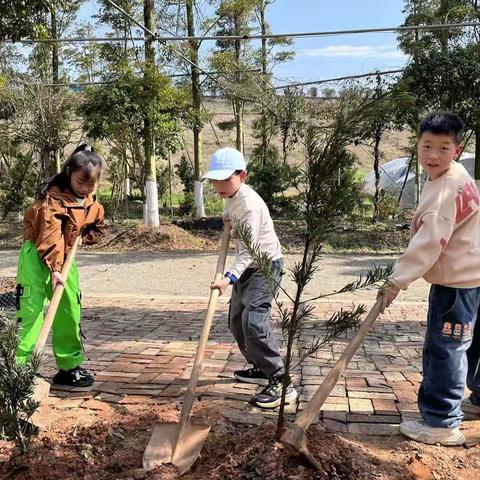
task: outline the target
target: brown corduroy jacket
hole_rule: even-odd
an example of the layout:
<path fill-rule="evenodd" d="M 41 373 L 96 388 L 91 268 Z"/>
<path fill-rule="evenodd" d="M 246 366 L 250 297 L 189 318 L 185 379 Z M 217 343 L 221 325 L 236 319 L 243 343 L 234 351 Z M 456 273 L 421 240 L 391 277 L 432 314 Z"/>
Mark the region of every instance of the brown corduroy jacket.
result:
<path fill-rule="evenodd" d="M 56 187 L 51 187 L 45 199 L 38 200 L 27 209 L 24 216 L 24 240 L 34 242 L 42 260 L 52 272 L 61 270 L 65 258 L 71 249 L 78 235 L 82 234 L 84 244 L 93 244 L 98 242 L 100 236 L 104 235 L 104 209 L 96 200 L 95 194 L 85 197 L 83 205 L 79 204 L 74 195 L 69 191 L 63 191 Z"/>

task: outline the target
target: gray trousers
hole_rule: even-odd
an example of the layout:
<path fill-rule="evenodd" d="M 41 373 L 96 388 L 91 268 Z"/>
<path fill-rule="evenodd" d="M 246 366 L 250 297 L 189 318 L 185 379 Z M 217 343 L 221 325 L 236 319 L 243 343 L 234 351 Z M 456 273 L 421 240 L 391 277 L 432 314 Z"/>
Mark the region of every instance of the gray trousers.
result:
<path fill-rule="evenodd" d="M 273 296 L 265 279 L 254 268 L 248 268 L 234 285 L 230 302 L 229 315 L 229 327 L 236 341 L 241 352 L 247 361 L 253 364 L 263 372 L 267 377 L 283 373 L 284 365 L 280 350 L 273 335 L 271 324 L 271 311 Z M 283 273 L 283 259 L 272 261 L 273 273 L 275 280 L 280 283 Z"/>

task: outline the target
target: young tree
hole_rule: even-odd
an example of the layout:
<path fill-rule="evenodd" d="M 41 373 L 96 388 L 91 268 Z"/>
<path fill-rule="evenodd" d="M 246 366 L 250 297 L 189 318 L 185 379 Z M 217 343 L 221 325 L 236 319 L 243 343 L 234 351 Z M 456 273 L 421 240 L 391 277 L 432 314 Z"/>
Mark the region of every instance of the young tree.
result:
<path fill-rule="evenodd" d="M 0 310 L 0 439 L 14 440 L 22 453 L 27 451 L 32 437 L 39 432 L 29 421 L 39 406 L 39 403 L 33 400 L 35 381 L 40 365 L 40 356 L 35 354 L 25 363 L 19 364 L 16 359 L 16 351 L 19 343 L 18 330 L 19 326 L 16 319 L 8 317 L 4 312 Z"/>
<path fill-rule="evenodd" d="M 35 45 L 30 55 L 30 74 L 32 78 L 43 84 L 50 85 L 44 87 L 52 90 L 51 94 L 54 95 L 58 93 L 59 89 L 58 85 L 60 78 L 65 76 L 65 71 L 62 59 L 61 45 L 57 42 L 51 42 L 49 43 L 40 43 Z M 71 27 L 80 7 L 84 0 L 77 0 L 66 2 L 57 0 L 53 0 L 47 13 L 37 15 L 37 22 L 42 25 L 47 36 L 54 40 L 62 38 L 66 32 L 71 31 Z M 45 144 L 42 153 L 42 163 L 48 166 L 44 172 L 48 175 L 60 171 L 61 163 L 61 152 L 51 144 Z"/>
<path fill-rule="evenodd" d="M 371 113 L 374 103 L 367 98 L 339 102 L 334 108 L 331 121 L 323 120 L 309 127 L 306 136 L 306 155 L 304 165 L 300 172 L 299 191 L 299 200 L 300 212 L 305 225 L 301 233 L 304 243 L 302 260 L 295 264 L 291 271 L 295 284 L 295 290 L 292 295 L 280 285 L 280 290 L 288 297 L 289 303 L 285 305 L 276 301 L 280 317 L 280 323 L 286 342 L 285 371 L 282 399 L 278 420 L 277 433 L 278 438 L 283 434 L 285 393 L 290 381 L 290 375 L 296 366 L 293 354 L 295 345 L 299 340 L 305 323 L 316 324 L 313 301 L 339 293 L 353 291 L 359 288 L 366 288 L 386 279 L 391 272 L 390 268 L 377 268 L 369 272 L 366 276 L 348 284 L 337 292 L 323 293 L 311 299 L 304 299 L 305 288 L 319 267 L 317 263 L 326 235 L 334 229 L 340 218 L 349 214 L 356 202 L 359 186 L 354 179 L 353 165 L 355 158 L 348 150 L 348 146 L 354 138 L 362 134 L 361 129 Z M 297 365 L 301 364 L 304 359 L 318 351 L 321 346 L 347 330 L 356 327 L 360 317 L 365 311 L 364 305 L 359 305 L 350 311 L 343 310 L 334 314 L 326 322 L 327 332 L 324 338 L 314 338 L 311 344 L 304 347 L 301 344 Z M 254 244 L 248 227 L 244 225 L 237 229 L 235 233 L 247 247 L 261 273 L 269 282 L 274 292 L 275 283 L 271 271 L 271 260 Z"/>
<path fill-rule="evenodd" d="M 76 104 L 75 96 L 65 88 L 54 89 L 36 84 L 29 84 L 20 74 L 5 78 L 4 84 L 0 86 L 0 101 L 8 110 L 5 120 L 0 123 L 0 130 L 8 145 L 17 145 L 20 151 L 26 153 L 20 157 L 33 160 L 31 166 L 35 168 L 39 180 L 50 177 L 55 171 L 55 165 L 50 156 L 49 152 L 60 151 L 70 142 L 72 136 L 78 128 L 74 120 Z M 9 155 L 16 150 L 7 150 Z M 17 159 L 12 164 L 16 163 Z"/>

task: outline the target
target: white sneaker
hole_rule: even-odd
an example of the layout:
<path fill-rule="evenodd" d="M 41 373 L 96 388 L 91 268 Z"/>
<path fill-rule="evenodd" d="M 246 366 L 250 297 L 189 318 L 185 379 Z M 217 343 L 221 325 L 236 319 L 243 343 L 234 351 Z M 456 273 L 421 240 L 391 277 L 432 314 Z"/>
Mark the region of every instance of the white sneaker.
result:
<path fill-rule="evenodd" d="M 480 415 L 480 405 L 477 405 L 471 402 L 470 398 L 465 398 L 462 402 L 461 407 L 462 411 L 469 414 Z"/>
<path fill-rule="evenodd" d="M 425 424 L 423 420 L 411 420 L 401 422 L 400 427 L 400 432 L 406 436 L 416 441 L 426 444 L 432 445 L 438 443 L 445 446 L 451 446 L 462 445 L 465 441 L 465 437 L 458 427 L 452 428 L 445 428 L 431 427 Z"/>

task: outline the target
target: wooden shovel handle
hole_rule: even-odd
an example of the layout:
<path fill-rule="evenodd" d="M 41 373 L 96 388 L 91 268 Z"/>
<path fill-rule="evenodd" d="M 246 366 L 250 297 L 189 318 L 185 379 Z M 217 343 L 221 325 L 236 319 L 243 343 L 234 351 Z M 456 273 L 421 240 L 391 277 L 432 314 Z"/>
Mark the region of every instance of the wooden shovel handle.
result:
<path fill-rule="evenodd" d="M 178 441 L 182 436 L 184 431 L 193 405 L 195 389 L 198 383 L 201 371 L 201 367 L 203 362 L 205 350 L 209 335 L 219 295 L 219 289 L 213 289 L 210 294 L 207 311 L 197 349 L 191 376 L 185 393 L 183 405 L 180 418 Z M 215 281 L 222 280 L 230 238 L 230 228 L 226 225 L 222 235 L 220 251 L 217 263 L 215 277 Z"/>
<path fill-rule="evenodd" d="M 45 346 L 47 338 L 54 320 L 55 316 L 57 310 L 65 288 L 65 285 L 58 284 L 55 289 L 46 314 L 34 351 L 36 353 L 41 353 Z M 67 281 L 68 275 L 79 245 L 81 242 L 81 235 L 79 234 L 64 262 L 61 272 L 61 274 L 65 282 Z"/>
<path fill-rule="evenodd" d="M 359 347 L 367 335 L 380 313 L 382 302 L 381 297 L 374 305 L 370 311 L 354 337 L 345 349 L 341 356 L 334 366 L 327 375 L 306 407 L 296 419 L 295 425 L 299 427 L 305 432 L 308 428 L 328 397 Z"/>

